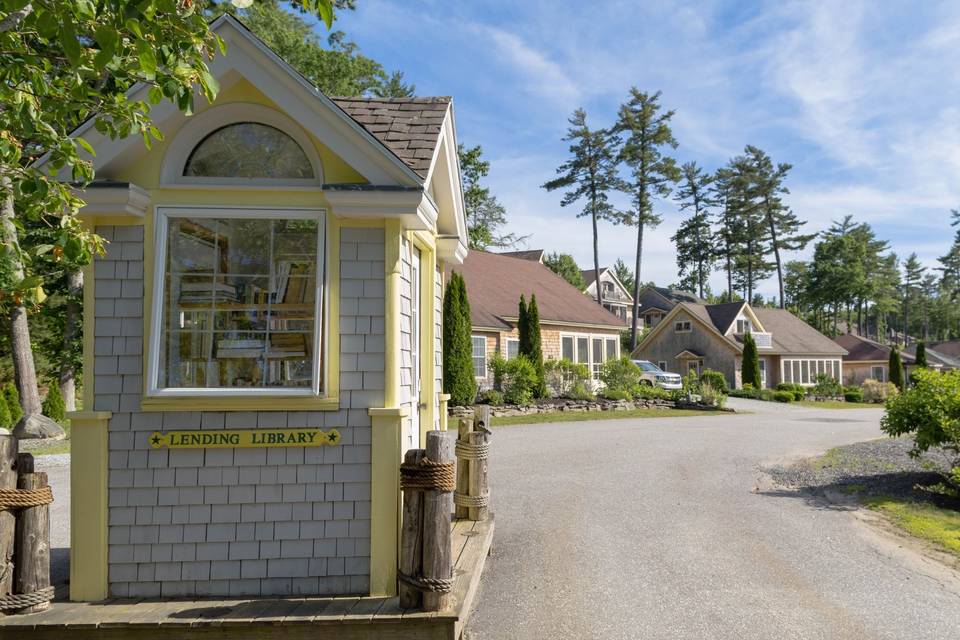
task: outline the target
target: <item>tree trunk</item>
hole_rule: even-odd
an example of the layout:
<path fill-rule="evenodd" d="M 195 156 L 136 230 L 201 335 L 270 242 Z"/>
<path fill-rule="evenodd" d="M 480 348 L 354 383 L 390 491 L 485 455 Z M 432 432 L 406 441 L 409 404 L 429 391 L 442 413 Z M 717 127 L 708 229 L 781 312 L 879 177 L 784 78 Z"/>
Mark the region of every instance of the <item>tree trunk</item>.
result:
<path fill-rule="evenodd" d="M 80 299 L 84 282 L 82 270 L 74 270 L 67 273 L 67 294 L 66 313 L 64 333 L 64 352 L 59 374 L 59 384 L 66 411 L 71 412 L 76 410 L 76 392 L 75 377 L 76 373 L 73 361 L 69 354 L 72 352 L 72 345 L 79 336 L 82 324 Z"/>
<path fill-rule="evenodd" d="M 779 293 L 779 305 L 781 309 L 785 309 L 783 275 L 779 244 L 777 240 L 776 227 L 770 208 L 769 200 L 765 200 L 765 206 L 769 228 L 770 230 L 772 247 L 774 252 L 777 272 Z"/>
<path fill-rule="evenodd" d="M 25 417 L 40 413 L 41 405 L 31 344 L 26 309 L 22 303 L 12 308 L 10 315 L 11 347 L 15 382 Z M 3 200 L 0 210 L 0 227 L 6 247 L 7 259 L 15 280 L 22 280 L 24 276 L 23 265 L 19 255 L 17 231 L 14 225 L 14 203 L 12 193 Z M 9 178 L 1 178 L 4 187 L 9 188 Z"/>
<path fill-rule="evenodd" d="M 637 338 L 639 303 L 639 297 L 641 278 L 641 267 L 644 224 L 642 204 L 638 216 L 638 231 L 637 250 L 635 267 L 634 297 L 632 322 L 631 329 L 631 355 L 637 346 Z"/>
<path fill-rule="evenodd" d="M 596 292 L 596 298 L 598 305 L 602 306 L 602 301 L 601 286 L 599 270 L 598 243 L 598 233 L 596 209 L 596 204 L 594 200 L 594 207 L 592 213 L 593 247 L 593 254 L 595 271 L 594 272 Z"/>

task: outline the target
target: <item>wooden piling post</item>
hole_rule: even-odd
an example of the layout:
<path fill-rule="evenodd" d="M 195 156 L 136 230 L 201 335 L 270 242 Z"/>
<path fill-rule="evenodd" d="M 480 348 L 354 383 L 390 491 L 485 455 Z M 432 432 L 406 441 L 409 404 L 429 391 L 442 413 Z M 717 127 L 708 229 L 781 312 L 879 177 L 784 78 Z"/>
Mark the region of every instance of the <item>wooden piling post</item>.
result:
<path fill-rule="evenodd" d="M 0 510 L 0 597 L 12 594 L 14 583 L 14 550 L 16 530 L 16 518 L 12 510 Z M 8 433 L 3 433 L 0 437 L 0 489 L 17 489 L 17 478 L 16 463 L 18 451 L 18 443 L 15 437 Z"/>
<path fill-rule="evenodd" d="M 453 503 L 452 491 L 424 491 L 423 519 L 424 523 L 423 540 L 423 575 L 425 579 L 450 580 L 453 576 L 452 550 L 451 546 Z M 455 434 L 448 431 L 429 431 L 427 435 L 426 457 L 433 462 L 450 462 L 454 461 Z M 428 611 L 438 611 L 448 607 L 450 598 L 449 593 L 426 591 L 423 595 L 423 610 Z"/>
<path fill-rule="evenodd" d="M 472 497 L 479 497 L 488 495 L 488 488 L 487 473 L 488 467 L 486 458 L 474 459 L 470 461 L 468 483 L 468 495 Z M 489 507 L 484 506 L 468 508 L 468 516 L 471 521 L 481 521 L 487 519 Z M 488 443 L 488 434 L 477 431 L 468 434 L 469 443 L 475 445 L 482 445 Z"/>
<path fill-rule="evenodd" d="M 422 570 L 423 528 L 423 491 L 415 489 L 404 489 L 402 503 L 402 519 L 399 564 L 400 572 L 408 576 L 419 576 Z M 421 593 L 418 589 L 402 581 L 398 584 L 399 604 L 402 609 L 415 609 L 420 607 L 422 602 Z M 413 449 L 406 452 L 404 458 L 404 464 L 418 464 L 424 456 L 423 449 Z"/>
<path fill-rule="evenodd" d="M 20 594 L 34 593 L 50 586 L 50 553 L 49 504 L 21 509 L 17 516 L 15 544 L 16 562 L 14 577 L 14 592 Z M 48 486 L 47 473 L 35 472 L 33 454 L 24 453 L 18 455 L 17 468 L 19 477 L 17 489 L 28 490 L 41 489 Z M 51 607 L 48 601 L 15 611 L 15 613 L 24 614 L 43 611 Z"/>
<path fill-rule="evenodd" d="M 472 462 L 466 458 L 458 457 L 457 462 L 457 484 L 456 493 L 462 496 L 469 496 L 469 469 Z M 469 442 L 469 435 L 473 429 L 473 421 L 468 419 L 460 419 L 458 426 L 458 441 L 465 443 Z M 456 519 L 467 519 L 469 514 L 468 507 L 457 505 L 455 507 L 455 515 Z"/>

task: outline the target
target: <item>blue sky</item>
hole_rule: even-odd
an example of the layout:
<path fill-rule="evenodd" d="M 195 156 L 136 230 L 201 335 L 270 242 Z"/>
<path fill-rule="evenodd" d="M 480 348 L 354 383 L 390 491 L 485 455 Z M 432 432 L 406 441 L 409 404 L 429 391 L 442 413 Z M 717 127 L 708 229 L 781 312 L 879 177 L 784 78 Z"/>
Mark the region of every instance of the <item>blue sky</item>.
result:
<path fill-rule="evenodd" d="M 360 0 L 357 12 L 343 12 L 337 23 L 367 54 L 416 84 L 418 95 L 453 95 L 459 140 L 468 145 L 481 144 L 492 166 L 488 184 L 508 210 L 510 231 L 531 235 L 526 246 L 571 253 L 584 268 L 592 263 L 589 222 L 575 217 L 576 207 L 560 208 L 560 192 L 548 193 L 539 187 L 566 158 L 566 119 L 577 106 L 585 108 L 594 125 L 609 125 L 631 86 L 663 92 L 662 103 L 673 110 L 678 161 L 694 160 L 712 170 L 752 143 L 791 165 L 789 204 L 816 232 L 848 213 L 873 225 L 901 257 L 915 251 L 929 267 L 946 251 L 952 237 L 947 212 L 960 204 L 960 3 L 952 2 L 660 2 L 560 2 L 540 0 L 475 2 Z M 682 218 L 672 201 L 657 203 L 665 223 L 647 236 L 642 277 L 666 284 L 677 280 L 671 236 Z M 600 230 L 601 265 L 635 258 L 635 229 L 604 224 Z M 777 288 L 772 280 L 760 288 L 768 296 Z M 724 287 L 721 274 L 712 279 L 715 291 Z"/>

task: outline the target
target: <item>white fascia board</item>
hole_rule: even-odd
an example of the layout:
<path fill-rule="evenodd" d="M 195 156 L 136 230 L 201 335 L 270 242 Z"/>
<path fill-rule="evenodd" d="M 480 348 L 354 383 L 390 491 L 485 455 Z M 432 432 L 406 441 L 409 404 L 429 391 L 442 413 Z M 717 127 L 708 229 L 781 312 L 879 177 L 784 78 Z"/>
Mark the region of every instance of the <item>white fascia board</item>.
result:
<path fill-rule="evenodd" d="M 334 214 L 343 218 L 396 218 L 402 221 L 403 228 L 408 229 L 435 231 L 437 210 L 431 199 L 420 190 L 380 190 L 362 189 L 324 190 L 324 196 L 330 204 Z"/>
<path fill-rule="evenodd" d="M 468 245 L 455 235 L 442 235 L 437 237 L 437 250 L 439 258 L 448 263 L 461 265 L 467 257 L 468 251 Z"/>
<path fill-rule="evenodd" d="M 88 188 L 82 191 L 74 189 L 74 194 L 86 203 L 80 210 L 80 216 L 107 215 L 123 215 L 142 219 L 149 203 L 149 192 L 132 183 L 113 186 L 99 186 Z"/>

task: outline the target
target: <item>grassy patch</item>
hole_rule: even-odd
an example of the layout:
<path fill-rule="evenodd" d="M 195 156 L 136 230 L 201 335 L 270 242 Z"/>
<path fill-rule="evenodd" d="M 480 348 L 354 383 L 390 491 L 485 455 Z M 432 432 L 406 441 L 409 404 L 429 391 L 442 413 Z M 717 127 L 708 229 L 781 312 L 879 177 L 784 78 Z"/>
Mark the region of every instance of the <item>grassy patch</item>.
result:
<path fill-rule="evenodd" d="M 911 535 L 930 542 L 960 558 L 960 512 L 941 508 L 928 503 L 919 503 L 914 501 L 887 497 L 875 497 L 865 500 L 868 507 L 883 514 L 892 522 Z"/>
<path fill-rule="evenodd" d="M 826 401 L 802 400 L 795 403 L 796 405 L 815 408 L 832 409 L 862 409 L 866 408 L 879 409 L 883 409 L 884 404 L 868 403 L 864 403 L 848 402 L 836 400 Z"/>
<path fill-rule="evenodd" d="M 679 409 L 635 409 L 620 411 L 577 411 L 555 412 L 493 418 L 493 427 L 526 424 L 583 421 L 617 419 L 685 417 L 691 416 L 726 415 L 732 415 L 726 412 Z"/>
<path fill-rule="evenodd" d="M 69 453 L 71 448 L 70 442 L 71 432 L 70 420 L 66 420 L 61 425 L 64 429 L 66 435 L 64 439 L 34 447 L 23 443 L 27 443 L 30 441 L 21 441 L 20 450 L 25 453 L 31 453 L 37 456 Z"/>

